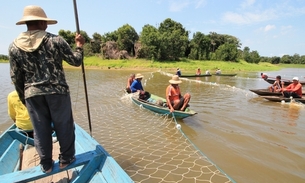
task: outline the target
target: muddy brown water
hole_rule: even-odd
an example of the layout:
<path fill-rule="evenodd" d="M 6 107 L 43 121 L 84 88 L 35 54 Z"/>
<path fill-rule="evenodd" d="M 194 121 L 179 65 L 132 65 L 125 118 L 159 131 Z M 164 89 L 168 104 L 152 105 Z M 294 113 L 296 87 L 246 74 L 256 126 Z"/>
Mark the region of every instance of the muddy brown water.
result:
<path fill-rule="evenodd" d="M 195 115 L 178 121 L 183 131 L 192 142 L 196 146 L 215 164 L 237 182 L 305 182 L 305 106 L 298 104 L 285 104 L 267 101 L 250 92 L 249 89 L 267 88 L 270 84 L 260 79 L 258 71 L 249 73 L 240 73 L 235 77 L 214 76 L 206 78 L 194 78 L 184 79 L 180 86 L 182 92 L 189 92 L 192 96 L 190 104 L 192 109 L 199 113 Z M 123 95 L 122 91 L 130 73 L 138 71 L 118 70 L 86 70 L 87 85 L 90 110 L 94 110 L 99 104 L 110 105 L 120 100 Z M 66 69 L 66 76 L 70 87 L 73 104 L 74 113 L 81 111 L 86 111 L 86 106 L 83 87 L 82 74 L 80 69 Z M 12 122 L 7 115 L 6 96 L 13 88 L 10 81 L 8 64 L 0 64 L 0 77 L 2 85 L 0 95 L 0 109 L 1 114 L 0 127 L 1 132 L 7 128 Z M 165 96 L 165 89 L 171 76 L 164 73 L 143 71 L 144 78 L 143 83 L 145 89 L 150 92 L 161 96 Z M 295 76 L 304 77 L 305 69 L 286 69 L 279 71 L 267 73 L 273 76 L 281 74 L 283 78 L 291 78 Z M 129 110 L 117 111 L 119 115 L 129 116 L 135 106 L 131 104 L 119 103 L 131 109 Z M 83 121 L 81 125 L 86 126 L 88 121 Z M 135 117 L 128 120 L 142 120 Z M 95 135 L 96 140 L 101 141 L 99 137 Z"/>

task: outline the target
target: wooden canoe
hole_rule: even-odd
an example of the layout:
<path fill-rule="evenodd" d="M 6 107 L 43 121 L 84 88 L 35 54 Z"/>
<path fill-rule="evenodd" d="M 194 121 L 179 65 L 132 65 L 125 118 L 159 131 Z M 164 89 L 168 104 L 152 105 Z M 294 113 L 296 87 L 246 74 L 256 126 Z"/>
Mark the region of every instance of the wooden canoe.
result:
<path fill-rule="evenodd" d="M 182 75 L 179 77 L 209 77 L 213 75 L 209 74 L 205 74 L 197 75 L 193 74 L 195 75 Z"/>
<path fill-rule="evenodd" d="M 156 113 L 161 114 L 169 114 L 169 116 L 172 116 L 169 109 L 165 104 L 166 104 L 166 99 L 158 96 L 156 95 L 151 94 L 151 98 L 146 101 L 140 99 L 135 95 L 134 94 L 131 98 L 134 103 L 144 108 Z M 175 118 L 180 118 L 180 119 L 184 118 L 197 114 L 196 112 L 187 107 L 185 111 L 181 111 L 177 110 L 173 111 Z M 158 101 L 162 101 L 163 104 L 158 105 L 157 102 Z"/>
<path fill-rule="evenodd" d="M 271 92 L 267 89 L 248 89 L 251 91 L 257 94 L 257 95 L 264 96 L 282 96 L 282 93 L 280 92 Z M 303 92 L 303 95 L 305 95 L 305 91 L 301 91 Z"/>
<path fill-rule="evenodd" d="M 215 76 L 236 76 L 238 74 L 212 74 Z"/>
<path fill-rule="evenodd" d="M 291 99 L 290 98 L 286 98 L 281 96 L 260 96 L 263 98 L 270 101 L 279 102 L 283 101 L 287 102 L 291 102 Z M 297 102 L 305 103 L 305 98 L 293 98 L 293 100 L 295 100 Z"/>
<path fill-rule="evenodd" d="M 268 78 L 264 80 L 270 84 L 273 84 L 276 80 L 277 79 Z M 283 81 L 285 86 L 287 86 L 293 82 L 292 80 L 282 80 L 284 79 L 280 80 Z M 304 86 L 305 85 L 305 81 L 300 81 L 298 82 Z"/>
<path fill-rule="evenodd" d="M 59 161 L 55 161 L 52 172 L 48 173 L 43 173 L 40 168 L 40 166 L 36 166 L 20 170 L 20 160 L 25 158 L 22 154 L 21 147 L 24 147 L 25 151 L 30 150 L 30 148 L 35 149 L 33 146 L 34 144 L 33 139 L 29 138 L 22 133 L 13 125 L 3 133 L 0 137 L 0 178 L 1 182 L 29 182 L 33 181 L 38 182 L 42 179 L 51 176 L 55 176 L 62 172 L 66 175 L 66 170 L 73 171 L 73 176 L 71 176 L 69 182 L 80 183 L 88 182 L 86 183 L 101 182 L 133 182 L 131 178 L 127 174 L 111 156 L 107 153 L 105 149 L 84 130 L 75 123 L 75 134 L 76 138 L 75 145 L 76 150 L 75 161 L 67 167 L 63 169 L 59 169 Z"/>

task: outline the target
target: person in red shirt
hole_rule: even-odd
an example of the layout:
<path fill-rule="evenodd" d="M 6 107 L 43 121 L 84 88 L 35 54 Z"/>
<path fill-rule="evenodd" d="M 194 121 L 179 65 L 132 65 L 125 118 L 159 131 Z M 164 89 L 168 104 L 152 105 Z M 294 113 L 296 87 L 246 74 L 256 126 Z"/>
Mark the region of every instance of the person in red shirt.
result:
<path fill-rule="evenodd" d="M 268 79 L 268 77 L 266 73 L 261 73 L 261 78 L 265 79 L 264 80 Z"/>
<path fill-rule="evenodd" d="M 182 82 L 179 77 L 180 76 L 174 75 L 171 80 L 169 80 L 170 85 L 166 88 L 166 98 L 167 104 L 170 110 L 170 112 L 173 112 L 175 110 L 179 110 L 183 111 L 188 107 L 188 103 L 190 102 L 191 95 L 188 93 L 184 94 L 184 96 L 182 96 L 180 91 L 179 84 L 182 83 Z"/>
<path fill-rule="evenodd" d="M 291 98 L 289 97 L 298 98 L 302 98 L 302 86 L 299 82 L 299 78 L 298 77 L 294 77 L 293 79 L 293 83 L 292 83 L 285 88 L 282 89 L 282 93 L 284 97 Z"/>

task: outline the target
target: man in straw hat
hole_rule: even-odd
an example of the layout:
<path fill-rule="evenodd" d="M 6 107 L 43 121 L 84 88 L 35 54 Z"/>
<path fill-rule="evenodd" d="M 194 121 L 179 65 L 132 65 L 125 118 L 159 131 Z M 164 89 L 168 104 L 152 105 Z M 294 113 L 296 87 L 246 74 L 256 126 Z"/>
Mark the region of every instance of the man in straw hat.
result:
<path fill-rule="evenodd" d="M 135 75 L 135 79 L 134 80 L 130 87 L 132 93 L 139 92 L 139 98 L 143 100 L 148 100 L 146 99 L 150 98 L 150 93 L 146 91 L 144 91 L 143 87 L 141 82 L 144 76 L 141 74 L 139 73 Z"/>
<path fill-rule="evenodd" d="M 173 75 L 171 80 L 169 80 L 170 85 L 166 88 L 166 98 L 167 104 L 170 109 L 171 113 L 172 112 L 175 110 L 179 110 L 184 111 L 188 105 L 188 104 L 190 101 L 191 95 L 188 93 L 184 94 L 183 98 L 180 91 L 179 84 L 183 82 L 180 79 L 177 75 Z"/>
<path fill-rule="evenodd" d="M 281 90 L 284 97 L 291 98 L 289 97 L 298 98 L 302 98 L 302 86 L 299 82 L 299 78 L 297 77 L 293 77 L 293 83 L 292 83 L 285 88 L 282 88 Z"/>
<path fill-rule="evenodd" d="M 62 65 L 62 60 L 73 66 L 81 66 L 83 55 L 83 46 L 85 42 L 84 38 L 80 35 L 76 35 L 75 39 L 76 47 L 76 51 L 72 50 L 69 45 L 62 37 L 46 32 L 47 26 L 52 24 L 56 24 L 57 20 L 49 19 L 46 15 L 44 11 L 41 7 L 31 5 L 24 8 L 23 17 L 15 24 L 20 25 L 26 24 L 28 30 L 20 34 L 9 47 L 10 67 L 11 79 L 14 84 L 20 99 L 27 107 L 34 129 L 34 140 L 36 148 L 40 158 L 40 165 L 43 172 L 48 173 L 52 171 L 54 162 L 52 159 L 52 132 L 51 123 L 53 122 L 55 132 L 60 145 L 59 164 L 59 168 L 64 168 L 75 160 L 75 146 L 74 121 L 72 115 L 71 101 L 69 90 Z"/>

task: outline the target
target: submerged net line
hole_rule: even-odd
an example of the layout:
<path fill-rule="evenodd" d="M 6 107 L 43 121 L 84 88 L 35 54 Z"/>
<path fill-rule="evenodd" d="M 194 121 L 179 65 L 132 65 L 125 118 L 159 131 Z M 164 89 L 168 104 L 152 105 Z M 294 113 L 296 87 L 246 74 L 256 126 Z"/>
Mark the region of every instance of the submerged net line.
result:
<path fill-rule="evenodd" d="M 159 182 L 169 183 L 184 182 L 207 182 L 211 183 L 215 182 L 220 183 L 234 182 L 231 178 L 220 169 L 199 150 L 187 137 L 180 128 L 175 118 L 169 118 L 167 114 L 163 115 L 156 114 L 133 103 L 129 95 L 124 95 L 122 90 L 125 86 L 125 82 L 128 78 L 119 78 L 119 83 L 118 78 L 109 81 L 115 90 L 109 90 L 97 87 L 92 91 L 88 95 L 95 99 L 90 101 L 90 111 L 92 123 L 93 136 L 120 165 L 133 180 L 138 183 Z M 83 128 L 88 131 L 88 126 L 87 111 L 83 108 L 84 98 L 78 99 L 74 102 L 74 120 Z M 153 77 L 154 73 L 141 73 L 147 78 L 143 83 L 144 85 Z M 74 95 L 78 95 L 72 93 L 72 100 Z"/>

